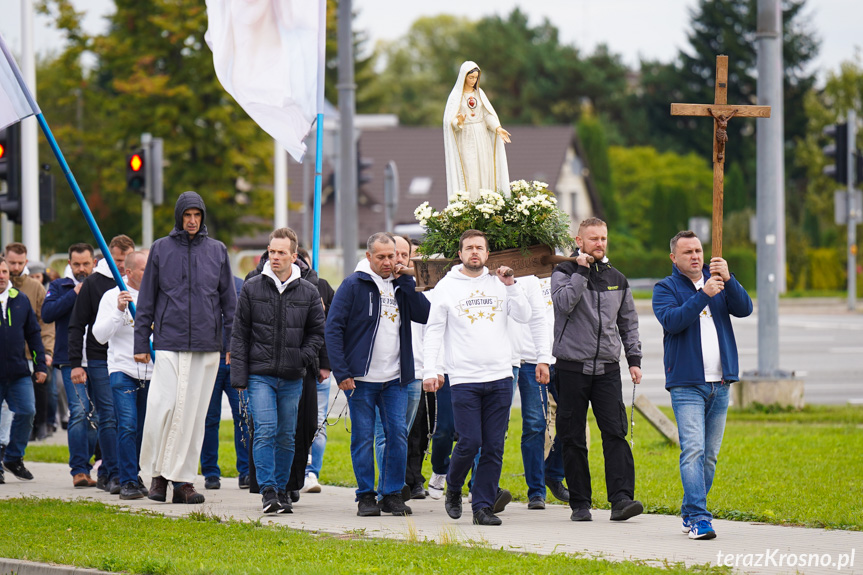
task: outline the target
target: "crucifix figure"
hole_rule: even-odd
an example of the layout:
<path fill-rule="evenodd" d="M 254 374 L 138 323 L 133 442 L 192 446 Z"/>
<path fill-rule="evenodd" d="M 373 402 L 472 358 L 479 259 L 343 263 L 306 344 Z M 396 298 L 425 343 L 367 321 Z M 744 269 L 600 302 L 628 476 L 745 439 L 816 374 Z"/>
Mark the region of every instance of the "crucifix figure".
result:
<path fill-rule="evenodd" d="M 671 103 L 671 116 L 697 116 L 712 117 L 714 121 L 713 156 L 713 206 L 712 229 L 712 257 L 722 257 L 722 240 L 725 150 L 728 139 L 727 129 L 729 120 L 734 117 L 749 117 L 770 118 L 770 106 L 736 105 L 727 105 L 728 57 L 724 55 L 717 56 L 715 92 L 714 104 L 691 104 Z"/>

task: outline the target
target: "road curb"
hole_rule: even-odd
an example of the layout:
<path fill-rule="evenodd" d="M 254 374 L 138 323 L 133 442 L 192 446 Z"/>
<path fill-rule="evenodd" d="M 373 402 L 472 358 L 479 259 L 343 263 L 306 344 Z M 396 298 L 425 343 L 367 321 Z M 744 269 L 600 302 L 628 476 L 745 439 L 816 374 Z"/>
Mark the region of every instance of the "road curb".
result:
<path fill-rule="evenodd" d="M 71 566 L 40 563 L 31 561 L 5 558 L 0 558 L 0 575 L 81 575 L 85 574 L 90 575 L 114 575 L 101 570 Z"/>

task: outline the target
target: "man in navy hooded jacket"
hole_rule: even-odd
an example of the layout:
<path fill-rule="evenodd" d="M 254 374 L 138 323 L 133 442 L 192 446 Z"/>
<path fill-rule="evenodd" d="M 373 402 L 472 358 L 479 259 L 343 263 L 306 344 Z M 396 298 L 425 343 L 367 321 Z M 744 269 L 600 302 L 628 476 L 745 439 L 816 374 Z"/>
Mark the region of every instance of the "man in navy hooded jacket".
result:
<path fill-rule="evenodd" d="M 148 498 L 158 501 L 166 501 L 167 481 L 174 481 L 173 503 L 203 504 L 204 496 L 196 492 L 192 484 L 196 475 L 205 431 L 205 421 L 220 361 L 220 352 L 223 347 L 223 322 L 226 337 L 229 341 L 237 299 L 228 253 L 223 243 L 209 237 L 205 222 L 206 214 L 203 199 L 196 192 L 185 192 L 179 196 L 175 208 L 175 226 L 169 235 L 156 241 L 151 248 L 140 290 L 135 321 L 134 344 L 135 361 L 140 363 L 142 371 L 153 367 L 140 458 L 141 474 L 153 478 Z M 155 364 L 150 364 L 150 335 L 155 351 Z M 228 352 L 225 363 L 231 363 Z"/>
<path fill-rule="evenodd" d="M 377 516 L 382 511 L 396 515 L 407 515 L 412 512 L 399 497 L 404 483 L 407 454 L 407 429 L 406 425 L 407 385 L 415 379 L 410 322 L 427 323 L 430 306 L 429 301 L 415 290 L 415 282 L 411 276 L 399 274 L 406 267 L 396 263 L 395 239 L 389 234 L 380 232 L 368 238 L 366 259 L 360 261 L 355 272 L 344 280 L 335 294 L 326 322 L 325 341 L 332 371 L 340 389 L 347 392 L 353 426 L 351 437 L 351 457 L 357 482 L 358 516 Z M 374 440 L 375 406 L 380 410 L 386 441 L 379 484 L 383 497 L 379 507 L 375 489 Z"/>
<path fill-rule="evenodd" d="M 681 509 L 684 533 L 688 533 L 690 539 L 714 539 L 716 535 L 711 523 L 712 515 L 706 508 L 706 499 L 711 487 L 725 426 L 730 384 L 739 380 L 738 352 L 729 316 L 745 317 L 751 314 L 754 306 L 747 292 L 730 273 L 726 260 L 715 256 L 706 267 L 701 243 L 693 231 L 681 231 L 671 241 L 672 275 L 665 278 L 655 286 L 652 300 L 654 312 L 664 331 L 664 358 L 666 386 L 670 393 L 680 438 L 680 470 L 684 493 Z"/>

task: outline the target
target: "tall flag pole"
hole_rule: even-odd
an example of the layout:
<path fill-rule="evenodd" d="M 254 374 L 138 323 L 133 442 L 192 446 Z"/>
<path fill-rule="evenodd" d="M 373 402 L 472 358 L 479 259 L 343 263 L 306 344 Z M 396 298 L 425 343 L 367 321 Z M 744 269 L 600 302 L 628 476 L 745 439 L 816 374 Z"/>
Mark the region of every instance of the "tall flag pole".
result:
<path fill-rule="evenodd" d="M 312 260 L 314 271 L 319 271 L 320 260 L 319 256 L 320 248 L 322 177 L 324 106 L 325 51 L 326 41 L 326 0 L 319 0 L 319 34 L 318 57 L 317 106 L 316 129 L 315 174 L 315 183 L 313 225 L 313 251 Z"/>
<path fill-rule="evenodd" d="M 58 162 L 91 231 L 109 267 L 115 281 L 122 292 L 127 289 L 109 249 L 78 184 L 51 130 L 24 79 L 13 57 L 1 35 L 0 36 L 0 88 L 0 128 L 19 121 L 29 116 L 34 115 Z M 134 318 L 136 308 L 133 302 L 129 302 L 129 309 Z"/>

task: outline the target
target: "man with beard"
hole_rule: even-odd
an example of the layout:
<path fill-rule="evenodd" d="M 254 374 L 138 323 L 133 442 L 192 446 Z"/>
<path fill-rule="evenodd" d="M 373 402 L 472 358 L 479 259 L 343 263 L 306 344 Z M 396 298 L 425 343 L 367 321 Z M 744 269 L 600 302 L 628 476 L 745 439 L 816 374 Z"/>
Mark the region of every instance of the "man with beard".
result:
<path fill-rule="evenodd" d="M 642 355 L 634 300 L 625 276 L 609 264 L 607 257 L 607 224 L 599 218 L 588 218 L 580 224 L 576 242 L 578 246 L 577 262 L 564 262 L 554 269 L 551 284 L 555 315 L 553 355 L 557 358 L 558 392 L 557 432 L 562 441 L 564 472 L 570 493 L 571 520 L 589 522 L 592 497 L 585 429 L 588 404 L 592 406 L 602 437 L 608 501 L 612 504 L 611 521 L 626 520 L 643 512 L 642 503 L 633 500 L 635 478 L 632 452 L 626 438 L 627 429 L 626 410 L 622 400 L 622 388 L 620 367 L 621 343 L 629 366 L 629 377 L 634 384 L 640 383 L 642 375 L 640 367 Z"/>
<path fill-rule="evenodd" d="M 26 295 L 32 305 L 41 329 L 41 336 L 46 358 L 46 364 L 49 368 L 52 366 L 55 332 L 53 323 L 45 323 L 42 319 L 42 308 L 45 297 L 46 291 L 42 284 L 37 280 L 25 273 L 28 269 L 27 247 L 23 243 L 13 242 L 6 246 L 5 251 L 12 286 L 20 292 Z M 49 380 L 42 384 L 35 384 L 34 389 L 36 413 L 33 423 L 33 439 L 43 439 L 54 431 L 48 428 L 49 412 L 48 414 L 50 391 L 49 386 L 54 384 Z M 25 357 L 29 360 L 31 356 L 28 352 Z"/>
<path fill-rule="evenodd" d="M 74 385 L 71 376 L 72 369 L 68 354 L 68 326 L 75 303 L 84 281 L 93 272 L 94 262 L 94 251 L 91 245 L 84 243 L 77 243 L 69 247 L 69 265 L 71 277 L 58 278 L 50 284 L 42 307 L 43 321 L 55 323 L 55 334 L 54 365 L 60 368 L 63 379 L 64 388 L 68 399 L 70 415 L 67 430 L 68 435 L 69 461 L 73 483 L 76 488 L 94 487 L 97 482 L 90 477 L 90 459 L 95 451 L 97 426 L 95 412 L 86 385 Z"/>
<path fill-rule="evenodd" d="M 501 266 L 492 275 L 485 266 L 489 254 L 488 241 L 483 231 L 467 230 L 461 235 L 459 254 L 462 264 L 456 266 L 436 285 L 424 343 L 423 358 L 437 358 L 442 345 L 444 350 L 444 371 L 449 378 L 454 425 L 458 440 L 452 455 L 446 480 L 447 486 L 445 508 L 450 518 L 459 519 L 462 513 L 462 487 L 478 452 L 480 456 L 471 490 L 472 496 L 473 523 L 479 525 L 498 525 L 502 523 L 493 510 L 498 491 L 509 411 L 512 400 L 512 354 L 508 332 L 511 327 L 510 321 L 525 323 L 531 319 L 531 306 L 509 267 Z M 441 387 L 434 361 L 425 361 L 423 371 L 423 389 L 429 393 Z"/>

